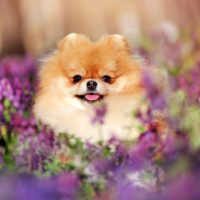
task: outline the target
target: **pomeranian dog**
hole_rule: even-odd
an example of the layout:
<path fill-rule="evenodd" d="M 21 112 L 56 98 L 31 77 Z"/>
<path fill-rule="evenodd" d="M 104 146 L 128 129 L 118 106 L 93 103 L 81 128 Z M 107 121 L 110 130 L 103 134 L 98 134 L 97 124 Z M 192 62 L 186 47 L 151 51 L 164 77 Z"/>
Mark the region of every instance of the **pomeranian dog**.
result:
<path fill-rule="evenodd" d="M 45 60 L 39 71 L 39 91 L 35 98 L 34 113 L 37 119 L 48 125 L 57 133 L 64 132 L 74 135 L 88 141 L 92 142 L 101 140 L 106 141 L 113 136 L 125 140 L 132 140 L 138 136 L 137 131 L 132 128 L 137 126 L 137 120 L 133 118 L 133 111 L 139 107 L 143 93 L 141 81 L 141 67 L 139 63 L 132 55 L 128 44 L 126 40 L 123 36 L 117 34 L 104 36 L 98 42 L 91 42 L 86 36 L 73 33 L 66 36 L 62 41 L 58 43 L 58 49 Z M 95 110 L 102 105 L 106 107 L 105 117 L 101 123 L 92 123 L 92 118 L 95 117 Z"/>

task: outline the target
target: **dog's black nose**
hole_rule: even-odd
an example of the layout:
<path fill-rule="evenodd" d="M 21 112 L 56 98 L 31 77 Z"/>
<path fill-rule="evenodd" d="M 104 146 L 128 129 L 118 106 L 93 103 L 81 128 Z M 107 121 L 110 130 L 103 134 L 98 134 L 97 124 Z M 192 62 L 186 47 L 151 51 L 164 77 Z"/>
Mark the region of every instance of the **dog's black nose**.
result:
<path fill-rule="evenodd" d="M 87 82 L 87 86 L 88 90 L 93 91 L 95 90 L 97 86 L 97 82 L 95 81 L 90 80 L 90 81 Z"/>

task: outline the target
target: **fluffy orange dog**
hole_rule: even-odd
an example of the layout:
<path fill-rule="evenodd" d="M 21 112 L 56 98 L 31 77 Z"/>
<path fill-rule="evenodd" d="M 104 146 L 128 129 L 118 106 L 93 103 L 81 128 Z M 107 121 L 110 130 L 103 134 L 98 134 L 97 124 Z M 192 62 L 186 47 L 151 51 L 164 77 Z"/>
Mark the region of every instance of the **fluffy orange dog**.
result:
<path fill-rule="evenodd" d="M 141 70 L 139 64 L 131 55 L 129 46 L 125 38 L 120 35 L 115 35 L 105 36 L 95 43 L 91 42 L 86 36 L 73 33 L 66 36 L 58 45 L 58 49 L 53 55 L 49 56 L 41 68 L 39 74 L 39 91 L 35 99 L 34 112 L 35 116 L 43 122 L 49 125 L 57 132 L 66 132 L 74 135 L 86 140 L 92 141 L 103 140 L 108 140 L 111 136 L 115 136 L 121 139 L 132 139 L 137 137 L 137 132 L 127 127 L 131 127 L 136 121 L 131 116 L 132 111 L 138 107 L 142 96 L 141 77 Z M 107 111 L 104 124 L 102 124 L 100 132 L 99 128 L 99 124 L 91 124 L 91 117 L 94 113 L 94 106 L 104 103 L 107 107 Z"/>

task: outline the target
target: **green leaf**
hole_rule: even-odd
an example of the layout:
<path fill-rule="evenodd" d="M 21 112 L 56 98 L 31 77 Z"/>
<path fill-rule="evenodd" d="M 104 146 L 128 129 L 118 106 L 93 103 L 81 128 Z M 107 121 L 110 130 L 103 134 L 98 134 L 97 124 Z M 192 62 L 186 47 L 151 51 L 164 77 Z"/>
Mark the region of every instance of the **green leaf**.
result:
<path fill-rule="evenodd" d="M 137 128 L 140 133 L 143 133 L 147 130 L 141 125 L 139 125 Z"/>
<path fill-rule="evenodd" d="M 4 100 L 3 104 L 5 108 L 8 108 L 11 104 L 11 103 L 7 98 L 5 99 Z"/>
<path fill-rule="evenodd" d="M 8 110 L 4 110 L 3 113 L 4 116 L 6 121 L 9 122 L 11 118 L 10 119 L 10 115 Z"/>
<path fill-rule="evenodd" d="M 71 162 L 67 162 L 69 163 L 65 164 L 64 168 L 68 170 L 72 170 L 76 169 L 76 166 Z"/>
<path fill-rule="evenodd" d="M 82 190 L 83 192 L 81 194 L 81 199 L 88 200 L 93 200 L 94 198 L 95 193 L 93 188 L 91 184 L 89 183 L 84 183 L 82 186 Z"/>
<path fill-rule="evenodd" d="M 103 147 L 102 154 L 105 156 L 107 156 L 111 154 L 110 149 L 108 146 L 104 146 L 106 147 Z"/>

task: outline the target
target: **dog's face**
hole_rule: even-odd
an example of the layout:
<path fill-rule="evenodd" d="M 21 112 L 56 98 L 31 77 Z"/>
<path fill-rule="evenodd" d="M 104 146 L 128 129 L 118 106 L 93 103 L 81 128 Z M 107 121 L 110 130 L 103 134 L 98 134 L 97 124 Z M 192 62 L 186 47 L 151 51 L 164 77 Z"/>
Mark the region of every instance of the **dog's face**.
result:
<path fill-rule="evenodd" d="M 42 90 L 50 84 L 56 84 L 57 86 L 56 90 L 61 90 L 59 92 L 72 97 L 82 102 L 92 103 L 103 100 L 107 96 L 120 93 L 122 94 L 131 93 L 131 94 L 139 92 L 141 88 L 140 73 L 140 68 L 136 61 L 131 57 L 129 45 L 123 36 L 117 35 L 105 36 L 95 43 L 91 42 L 89 39 L 82 35 L 74 34 L 70 34 L 63 39 L 58 45 L 58 50 L 53 59 L 47 62 L 45 68 L 41 70 L 40 75 L 41 83 L 40 85 Z"/>

